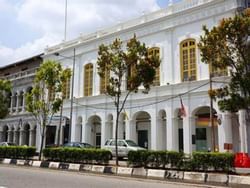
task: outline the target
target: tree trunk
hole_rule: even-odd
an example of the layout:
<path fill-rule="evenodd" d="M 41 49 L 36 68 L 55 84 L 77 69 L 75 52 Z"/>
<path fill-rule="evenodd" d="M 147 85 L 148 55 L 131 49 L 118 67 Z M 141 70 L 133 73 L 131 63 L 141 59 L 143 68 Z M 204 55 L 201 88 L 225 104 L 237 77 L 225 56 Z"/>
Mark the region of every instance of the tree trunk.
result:
<path fill-rule="evenodd" d="M 63 104 L 62 102 L 60 112 L 60 119 L 59 123 L 58 134 L 57 145 L 60 146 L 60 134 L 61 130 L 62 118 Z"/>
<path fill-rule="evenodd" d="M 118 145 L 117 141 L 118 137 L 118 127 L 119 113 L 119 109 L 117 109 L 116 121 L 115 132 L 115 146 L 116 160 L 116 166 L 120 165 L 119 164 L 118 157 Z"/>
<path fill-rule="evenodd" d="M 42 152 L 44 140 L 45 134 L 45 128 L 47 127 L 43 126 L 42 130 L 41 141 L 39 153 L 39 161 L 41 161 Z"/>

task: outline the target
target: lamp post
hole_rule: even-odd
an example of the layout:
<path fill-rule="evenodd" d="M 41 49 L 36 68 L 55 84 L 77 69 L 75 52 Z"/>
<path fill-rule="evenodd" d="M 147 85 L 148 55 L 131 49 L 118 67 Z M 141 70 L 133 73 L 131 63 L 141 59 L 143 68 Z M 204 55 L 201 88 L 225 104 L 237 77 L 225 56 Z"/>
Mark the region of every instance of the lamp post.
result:
<path fill-rule="evenodd" d="M 72 73 L 71 88 L 71 92 L 70 107 L 70 120 L 69 131 L 69 135 L 68 142 L 72 141 L 71 140 L 71 128 L 72 124 L 73 108 L 73 102 L 74 86 L 74 81 L 75 65 L 75 47 L 73 50 L 73 63 Z M 72 57 L 70 57 L 64 56 L 58 53 L 55 53 L 54 55 L 63 57 L 64 58 L 68 59 L 72 59 Z M 62 118 L 60 115 L 60 119 Z"/>

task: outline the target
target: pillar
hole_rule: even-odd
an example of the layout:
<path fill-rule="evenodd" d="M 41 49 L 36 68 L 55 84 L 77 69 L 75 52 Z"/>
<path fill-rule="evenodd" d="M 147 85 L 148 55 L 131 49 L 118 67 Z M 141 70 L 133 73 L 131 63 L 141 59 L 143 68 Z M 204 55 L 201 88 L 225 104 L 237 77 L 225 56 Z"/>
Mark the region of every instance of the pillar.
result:
<path fill-rule="evenodd" d="M 16 98 L 16 113 L 20 112 L 19 111 L 19 93 L 17 93 Z"/>
<path fill-rule="evenodd" d="M 24 145 L 24 130 L 22 129 L 20 129 L 19 134 L 19 145 Z"/>
<path fill-rule="evenodd" d="M 248 153 L 247 138 L 247 131 L 246 114 L 246 110 L 239 110 L 239 124 L 240 140 L 240 152 L 247 153 Z"/>
<path fill-rule="evenodd" d="M 150 113 L 151 117 L 151 149 L 154 150 L 158 150 L 160 146 L 159 144 L 160 142 L 158 137 L 159 133 L 159 126 L 157 124 L 159 118 L 154 115 L 156 114 L 151 115 Z"/>
<path fill-rule="evenodd" d="M 72 142 L 76 141 L 75 133 L 76 129 L 77 121 L 76 112 L 75 114 L 73 109 L 72 120 L 72 125 L 70 125 L 69 130 L 70 128 L 71 134 L 70 138 L 72 138 L 68 141 L 70 142 Z"/>
<path fill-rule="evenodd" d="M 18 130 L 14 130 L 14 137 L 13 142 L 18 145 L 19 145 L 19 131 Z"/>
<path fill-rule="evenodd" d="M 120 121 L 119 119 L 118 124 L 118 137 L 119 139 L 123 139 L 123 135 L 125 130 L 124 129 L 124 121 Z"/>
<path fill-rule="evenodd" d="M 107 137 L 106 125 L 107 123 L 105 120 L 104 118 L 101 122 L 101 147 L 102 149 L 106 141 Z"/>
<path fill-rule="evenodd" d="M 195 151 L 195 145 L 192 144 L 192 135 L 195 135 L 195 119 L 194 117 L 190 117 L 186 116 L 188 117 L 183 117 L 183 132 L 184 148 L 184 153 L 190 154 L 194 149 Z"/>
<path fill-rule="evenodd" d="M 219 146 L 219 150 L 220 152 L 229 151 L 225 149 L 224 146 L 225 142 L 227 144 L 232 144 L 233 142 L 232 124 L 231 114 L 232 113 L 226 112 L 221 115 L 221 125 L 218 126 Z"/>
<path fill-rule="evenodd" d="M 138 143 L 136 126 L 136 121 L 134 120 L 126 120 L 125 123 L 126 127 L 125 125 L 126 131 L 126 137 L 125 135 L 126 139 L 127 139 L 135 141 L 137 143 Z"/>
<path fill-rule="evenodd" d="M 34 129 L 30 129 L 29 132 L 29 146 L 34 146 L 35 144 L 35 130 Z"/>
<path fill-rule="evenodd" d="M 10 109 L 10 113 L 13 113 L 13 101 L 14 103 L 13 99 L 14 101 L 14 97 L 15 96 L 11 95 L 11 102 L 10 100 L 11 104 Z"/>
<path fill-rule="evenodd" d="M 22 112 L 25 112 L 26 101 L 25 98 L 25 93 L 23 91 L 23 101 Z"/>
<path fill-rule="evenodd" d="M 167 114 L 167 150 L 172 151 L 178 151 L 178 141 L 179 143 L 178 134 L 178 118 L 176 117 L 172 117 L 172 114 Z"/>
<path fill-rule="evenodd" d="M 13 131 L 12 130 L 8 130 L 8 138 L 7 142 L 13 143 L 11 142 L 13 142 Z"/>

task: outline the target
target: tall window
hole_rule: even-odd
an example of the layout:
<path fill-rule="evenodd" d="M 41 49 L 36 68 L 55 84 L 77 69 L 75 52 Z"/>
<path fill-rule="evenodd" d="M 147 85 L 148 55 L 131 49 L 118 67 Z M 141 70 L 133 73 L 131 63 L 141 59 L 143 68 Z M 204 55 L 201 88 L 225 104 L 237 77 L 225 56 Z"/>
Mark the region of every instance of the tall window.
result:
<path fill-rule="evenodd" d="M 63 95 L 65 96 L 62 96 L 66 99 L 69 99 L 70 97 L 70 91 L 71 79 L 69 78 L 65 81 L 64 85 L 65 83 L 64 88 Z"/>
<path fill-rule="evenodd" d="M 93 79 L 93 66 L 90 62 L 89 64 L 85 65 L 84 72 L 84 96 L 90 96 L 92 95 Z"/>
<path fill-rule="evenodd" d="M 104 77 L 100 78 L 100 93 L 102 94 L 106 92 L 106 89 L 109 83 L 110 73 L 110 72 L 106 70 L 105 73 Z"/>
<path fill-rule="evenodd" d="M 136 68 L 134 63 L 132 66 L 131 64 L 128 68 L 127 73 L 127 89 L 132 88 L 132 86 L 130 80 L 136 73 L 135 74 L 135 70 Z"/>
<path fill-rule="evenodd" d="M 189 81 L 196 80 L 196 76 L 197 72 L 196 67 L 196 44 L 194 39 L 190 39 L 183 41 L 180 46 L 180 51 L 181 57 L 180 55 L 181 63 L 181 80 L 184 81 Z"/>
<path fill-rule="evenodd" d="M 157 56 L 155 57 L 160 58 L 160 48 L 158 47 L 153 47 L 149 49 L 148 52 L 149 56 Z M 153 84 L 155 86 L 159 86 L 160 84 L 160 68 L 159 66 L 156 70 L 156 73 Z"/>

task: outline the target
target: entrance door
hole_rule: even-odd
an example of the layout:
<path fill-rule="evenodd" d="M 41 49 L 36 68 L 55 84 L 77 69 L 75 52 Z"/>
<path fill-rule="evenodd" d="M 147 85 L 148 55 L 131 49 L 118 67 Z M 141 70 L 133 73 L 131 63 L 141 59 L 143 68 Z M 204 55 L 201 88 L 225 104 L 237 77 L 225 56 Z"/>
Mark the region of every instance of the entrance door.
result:
<path fill-rule="evenodd" d="M 184 147 L 183 149 L 183 129 L 179 129 L 178 134 L 179 132 L 179 151 L 183 151 Z"/>
<path fill-rule="evenodd" d="M 146 130 L 138 130 L 138 144 L 140 147 L 144 147 L 144 148 L 148 149 L 148 131 Z"/>
<path fill-rule="evenodd" d="M 206 151 L 208 150 L 207 145 L 207 141 L 206 128 L 196 128 L 196 150 L 199 151 Z"/>
<path fill-rule="evenodd" d="M 56 128 L 56 126 L 47 126 L 46 129 L 46 146 L 49 145 L 54 145 L 55 143 Z"/>
<path fill-rule="evenodd" d="M 99 148 L 101 147 L 101 133 L 96 133 L 96 147 Z"/>

